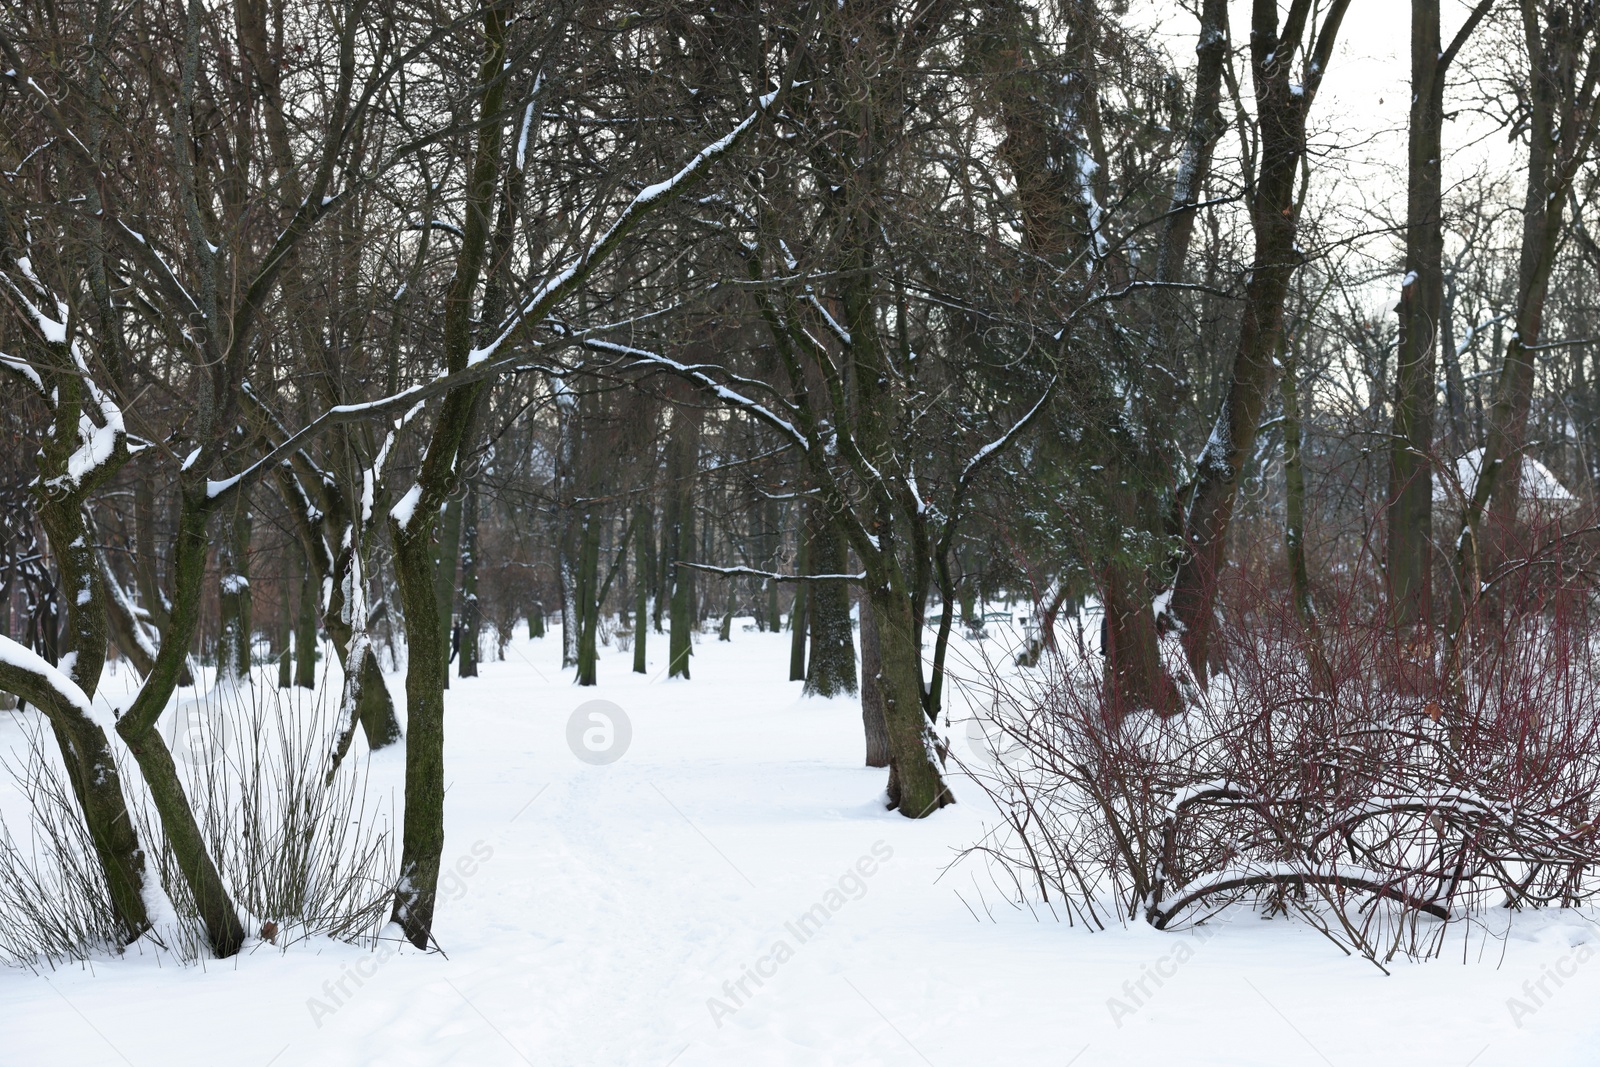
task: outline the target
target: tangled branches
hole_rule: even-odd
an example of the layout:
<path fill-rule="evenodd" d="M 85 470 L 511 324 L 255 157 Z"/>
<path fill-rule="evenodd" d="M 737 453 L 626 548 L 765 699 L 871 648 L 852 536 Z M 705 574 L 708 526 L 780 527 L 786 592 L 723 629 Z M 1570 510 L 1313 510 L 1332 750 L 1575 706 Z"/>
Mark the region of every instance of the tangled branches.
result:
<path fill-rule="evenodd" d="M 1353 611 L 1322 621 L 1318 636 L 1330 676 L 1309 670 L 1310 638 L 1291 613 L 1259 590 L 1237 589 L 1225 624 L 1226 670 L 1180 714 L 1164 719 L 1111 706 L 1095 655 L 1082 646 L 1065 651 L 1029 686 L 989 690 L 989 733 L 1007 739 L 998 758 L 968 769 L 1005 813 L 1007 824 L 975 846 L 1044 899 L 1095 925 L 1138 918 L 1162 929 L 1202 921 L 1234 903 L 1297 912 L 1335 939 L 1374 960 L 1437 952 L 1447 926 L 1497 907 L 1572 906 L 1594 895 L 1600 851 L 1593 824 L 1600 769 L 1600 662 L 1589 636 L 1587 597 L 1573 591 L 1521 600 L 1539 607 L 1473 635 L 1473 651 L 1451 683 L 1419 665 L 1417 648 L 1399 648 L 1391 630 L 1356 623 Z"/>

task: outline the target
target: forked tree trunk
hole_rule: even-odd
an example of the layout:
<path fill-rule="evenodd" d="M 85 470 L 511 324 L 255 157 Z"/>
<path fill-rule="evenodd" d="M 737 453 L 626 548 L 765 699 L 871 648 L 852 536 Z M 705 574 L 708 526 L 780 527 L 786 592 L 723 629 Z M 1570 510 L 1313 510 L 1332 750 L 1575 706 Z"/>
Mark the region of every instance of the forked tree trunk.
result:
<path fill-rule="evenodd" d="M 1300 23 L 1285 27 L 1289 36 L 1280 38 L 1276 3 L 1258 3 L 1253 10 L 1250 51 L 1260 130 L 1259 163 L 1251 212 L 1255 242 L 1231 373 L 1223 405 L 1197 464 L 1194 489 L 1186 515 L 1183 551 L 1171 604 L 1183 627 L 1182 640 L 1191 669 L 1204 686 L 1211 664 L 1217 590 L 1240 479 L 1252 455 L 1261 414 L 1276 381 L 1277 358 L 1282 338 L 1284 305 L 1293 272 L 1302 255 L 1296 245 L 1298 206 L 1296 191 L 1305 145 L 1305 118 L 1330 59 L 1348 0 L 1333 0 L 1321 26 L 1310 26 L 1309 37 L 1315 44 L 1303 85 L 1292 80 L 1295 56 L 1307 34 L 1308 7 L 1295 6 Z"/>
<path fill-rule="evenodd" d="M 880 674 L 884 721 L 888 739 L 890 776 L 887 788 L 889 807 L 910 818 L 921 818 L 954 800 L 938 771 L 937 742 L 923 709 L 922 696 L 921 652 L 909 598 L 890 589 L 886 583 L 873 582 L 869 570 L 868 591 L 877 624 L 881 667 Z"/>
<path fill-rule="evenodd" d="M 437 570 L 430 548 L 449 486 L 460 475 L 462 460 L 484 384 L 480 382 L 456 387 L 444 396 L 407 508 L 389 512 L 395 571 L 412 643 L 406 678 L 408 726 L 401 861 L 391 917 L 411 943 L 423 949 L 430 943 L 444 839 L 444 692 L 448 681 L 447 646 L 441 637 L 448 634 L 448 600 L 439 595 Z M 468 180 L 463 235 L 459 243 L 454 275 L 444 300 L 443 345 L 444 364 L 452 373 L 466 369 L 473 339 L 473 300 L 484 264 L 489 212 L 498 178 L 502 134 L 501 119 L 506 87 L 504 71 L 510 4 L 495 4 L 482 11 L 485 49 L 477 74 L 481 125 Z M 452 586 L 456 561 L 453 552 L 447 559 Z"/>
<path fill-rule="evenodd" d="M 1457 538 L 1457 595 L 1452 617 L 1452 661 L 1457 663 L 1463 613 L 1470 605 L 1460 602 L 1463 591 L 1471 602 L 1479 599 L 1489 577 L 1511 561 L 1511 544 L 1516 535 L 1528 425 L 1551 276 L 1566 230 L 1564 214 L 1568 197 L 1591 152 L 1600 123 L 1600 52 L 1587 36 L 1594 29 L 1593 14 L 1579 5 L 1541 5 L 1535 0 L 1522 0 L 1521 11 L 1525 46 L 1531 65 L 1527 96 L 1530 135 L 1514 323 L 1505 350 L 1476 485 L 1464 510 L 1462 535 Z M 1490 590 L 1491 606 L 1499 601 Z"/>

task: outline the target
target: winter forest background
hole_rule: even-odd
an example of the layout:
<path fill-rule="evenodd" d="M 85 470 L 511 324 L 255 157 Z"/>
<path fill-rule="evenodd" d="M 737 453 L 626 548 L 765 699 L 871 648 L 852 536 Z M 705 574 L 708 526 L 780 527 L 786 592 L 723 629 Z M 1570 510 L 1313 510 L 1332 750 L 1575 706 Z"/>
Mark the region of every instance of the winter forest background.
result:
<path fill-rule="evenodd" d="M 1333 998 L 1460 957 L 1487 973 L 1519 938 L 1550 956 L 1527 973 L 1580 980 L 1600 859 L 1600 656 L 1592 635 L 1600 554 L 1600 245 L 1589 229 L 1600 193 L 1600 10 L 1575 0 L 1416 1 L 1379 12 L 1366 0 L 725 3 L 5 0 L 0 6 L 0 506 L 0 954 L 14 1005 L 61 967 L 139 968 L 322 954 L 390 975 L 450 955 L 440 927 L 478 869 L 519 862 L 570 888 L 614 860 L 658 895 L 652 858 L 574 860 L 544 839 L 479 838 L 472 790 L 513 779 L 537 797 L 520 731 L 538 726 L 572 782 L 616 781 L 656 758 L 783 861 L 843 806 L 912 861 L 852 842 L 821 871 L 893 867 L 901 902 L 960 877 L 961 915 L 929 909 L 917 936 L 1001 912 L 1133 944 L 1118 976 L 1167 951 L 1216 953 L 1245 915 L 1324 935 L 1365 969 Z M 688 993 L 714 1053 L 731 1018 L 770 977 L 742 948 Z M 1562 983 L 1465 979 L 1505 1031 L 1485 1044 L 1506 1057 Z M 1159 983 L 1081 992 L 1113 1036 L 1091 1040 L 1106 1063 L 1149 1000 Z M 573 1062 L 667 1062 L 679 1030 L 652 1035 Z M 1258 964 L 1330 953 L 1326 940 L 1249 934 Z M 905 1036 L 852 1062 L 944 1061 Z M 462 910 L 487 962 L 503 917 Z M 307 1003 L 317 1033 L 347 998 L 313 985 Z M 1025 1014 L 1007 1030 L 1072 1055 Z M 570 799 L 613 842 L 634 832 Z M 447 1062 L 455 1052 L 423 1043 L 406 1062 Z M 842 775 L 784 784 L 817 761 Z M 652 777 L 645 784 L 718 849 Z"/>

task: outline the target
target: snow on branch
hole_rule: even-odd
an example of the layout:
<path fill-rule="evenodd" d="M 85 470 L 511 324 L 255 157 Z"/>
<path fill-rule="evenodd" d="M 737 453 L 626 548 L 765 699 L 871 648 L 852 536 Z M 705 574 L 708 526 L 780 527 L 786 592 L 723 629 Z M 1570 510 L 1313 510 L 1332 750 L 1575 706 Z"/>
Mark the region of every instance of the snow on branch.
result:
<path fill-rule="evenodd" d="M 606 230 L 564 268 L 537 288 L 521 305 L 484 347 L 473 349 L 468 356 L 468 366 L 495 358 L 500 348 L 532 321 L 536 321 L 574 290 L 610 253 L 622 239 L 648 215 L 699 180 L 713 164 L 729 153 L 771 107 L 779 93 L 773 92 L 762 97 L 758 108 L 739 123 L 726 135 L 706 146 L 672 176 L 648 186 L 639 192 Z"/>
<path fill-rule="evenodd" d="M 42 397 L 46 399 L 49 395 L 38 373 L 33 366 L 23 360 L 0 351 L 0 366 L 19 376 L 33 388 Z"/>
<path fill-rule="evenodd" d="M 1410 907 L 1442 920 L 1450 919 L 1450 909 L 1434 901 L 1414 894 L 1397 884 L 1394 877 L 1383 872 L 1350 864 L 1332 864 L 1330 869 L 1302 869 L 1286 863 L 1248 863 L 1199 877 L 1182 888 L 1181 894 L 1169 904 L 1151 908 L 1150 921 L 1157 929 L 1164 929 L 1183 910 L 1209 896 L 1270 885 L 1295 886 L 1315 886 L 1360 890 L 1378 897 L 1397 900 Z"/>
<path fill-rule="evenodd" d="M 802 449 L 808 449 L 809 442 L 805 435 L 791 422 L 757 401 L 721 384 L 698 365 L 684 364 L 662 354 L 621 344 L 591 339 L 582 341 L 583 347 L 627 357 L 639 365 L 654 365 L 689 380 L 709 391 L 726 403 L 750 414 L 781 432 Z"/>
<path fill-rule="evenodd" d="M 747 576 L 783 583 L 790 583 L 814 581 L 844 581 L 859 582 L 866 580 L 866 573 L 836 573 L 812 575 L 792 575 L 758 570 L 744 566 L 722 567 L 676 560 L 676 566 L 719 574 L 730 577 Z"/>
<path fill-rule="evenodd" d="M 964 467 L 959 481 L 963 487 L 983 466 L 1020 436 L 1049 403 L 1059 383 L 1059 373 L 1050 380 L 1034 406 L 999 437 L 981 447 Z"/>
<path fill-rule="evenodd" d="M 108 716 L 97 714 L 92 702 L 82 689 L 65 674 L 36 653 L 8 637 L 0 635 L 0 687 L 21 697 L 54 715 L 70 712 L 96 721 L 105 729 L 115 728 Z"/>

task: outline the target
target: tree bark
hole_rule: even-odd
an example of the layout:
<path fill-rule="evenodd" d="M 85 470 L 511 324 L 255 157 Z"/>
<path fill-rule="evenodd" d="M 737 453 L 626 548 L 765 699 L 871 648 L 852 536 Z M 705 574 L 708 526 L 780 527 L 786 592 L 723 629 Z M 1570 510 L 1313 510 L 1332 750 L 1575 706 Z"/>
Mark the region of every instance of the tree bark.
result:
<path fill-rule="evenodd" d="M 458 673 L 461 678 L 477 677 L 479 664 L 479 645 L 482 626 L 478 597 L 479 493 L 477 480 L 473 478 L 469 483 L 462 505 L 461 598 L 462 602 Z"/>
<path fill-rule="evenodd" d="M 448 662 L 451 654 L 451 638 L 455 615 L 454 608 L 456 599 L 458 570 L 461 558 L 462 498 L 458 495 L 450 497 L 444 505 L 434 557 L 434 592 L 439 601 L 436 628 L 437 639 L 442 647 L 446 665 L 445 688 L 449 688 Z"/>
<path fill-rule="evenodd" d="M 243 946 L 244 930 L 233 902 L 215 866 L 157 722 L 176 687 L 197 628 L 209 545 L 207 530 L 211 509 L 205 479 L 196 473 L 193 483 L 184 486 L 173 552 L 172 578 L 173 594 L 169 622 L 154 668 L 131 706 L 117 722 L 116 729 L 136 759 L 156 807 L 169 846 L 194 899 L 214 954 L 222 959 L 234 955 Z"/>
<path fill-rule="evenodd" d="M 597 684 L 597 666 L 598 650 L 597 633 L 600 610 L 598 599 L 599 576 L 598 571 L 600 543 L 603 520 L 594 507 L 590 505 L 583 513 L 581 531 L 579 563 L 576 587 L 579 612 L 578 671 L 578 685 L 592 686 Z"/>
<path fill-rule="evenodd" d="M 281 570 L 278 586 L 279 590 L 275 631 L 278 655 L 278 671 L 277 684 L 280 689 L 289 689 L 293 684 L 293 664 L 292 649 L 295 618 L 293 603 L 297 565 L 299 559 L 298 546 L 291 542 L 281 556 Z"/>
<path fill-rule="evenodd" d="M 648 500 L 642 497 L 635 508 L 635 602 L 634 641 L 632 669 L 634 673 L 647 674 L 646 643 L 649 623 L 648 616 L 649 598 L 648 593 L 652 577 L 649 566 L 650 546 L 654 537 L 651 510 Z"/>
<path fill-rule="evenodd" d="M 850 589 L 844 580 L 808 581 L 808 611 L 810 634 L 810 653 L 804 688 L 806 695 L 829 697 L 857 692 L 856 658 L 850 614 Z M 845 571 L 847 555 L 843 538 L 829 516 L 818 507 L 811 509 L 810 537 L 811 566 L 816 574 L 839 574 Z"/>
<path fill-rule="evenodd" d="M 921 651 L 909 598 L 873 581 L 869 572 L 869 590 L 879 638 L 880 674 L 884 720 L 888 738 L 890 774 L 887 789 L 889 807 L 910 818 L 921 818 L 955 801 L 940 774 L 936 739 L 922 707 Z"/>
<path fill-rule="evenodd" d="M 1432 589 L 1433 447 L 1439 344 L 1444 306 L 1442 152 L 1445 80 L 1451 60 L 1494 0 L 1480 2 L 1447 52 L 1441 49 L 1439 0 L 1411 0 L 1411 106 L 1409 123 L 1405 271 L 1400 290 L 1396 380 L 1390 448 L 1390 483 L 1386 510 L 1387 532 L 1386 568 L 1393 626 L 1402 637 L 1418 626 L 1431 627 L 1434 615 Z"/>
<path fill-rule="evenodd" d="M 866 748 L 866 765 L 872 767 L 887 767 L 890 761 L 889 740 L 885 716 L 882 683 L 882 661 L 875 617 L 870 598 L 864 596 L 860 598 L 861 636 L 861 687 L 860 691 Z"/>
<path fill-rule="evenodd" d="M 252 607 L 249 571 L 249 547 L 253 523 L 247 496 L 241 494 L 237 499 L 235 512 L 227 523 L 219 554 L 219 595 L 220 623 L 217 650 L 218 682 L 248 682 L 250 678 Z"/>
<path fill-rule="evenodd" d="M 51 497 L 41 477 L 39 516 L 55 556 L 63 590 L 68 591 L 63 639 L 64 651 L 70 654 L 63 674 L 84 694 L 82 704 L 64 699 L 31 673 L 0 666 L 0 687 L 38 706 L 49 717 L 63 757 L 63 761 L 97 855 L 124 938 L 131 943 L 151 925 L 143 894 L 159 888 L 148 883 L 146 856 L 129 817 L 117 769 L 104 728 L 94 721 L 88 706 L 100 679 L 107 647 L 106 587 L 78 493 Z"/>
<path fill-rule="evenodd" d="M 1253 452 L 1260 416 L 1276 380 L 1276 358 L 1282 338 L 1284 305 L 1293 272 L 1302 255 L 1296 243 L 1298 204 L 1296 191 L 1305 141 L 1305 118 L 1329 59 L 1349 0 L 1334 0 L 1317 33 L 1304 84 L 1292 82 L 1293 61 L 1311 13 L 1309 0 L 1295 0 L 1280 38 L 1277 5 L 1271 0 L 1258 0 L 1253 11 L 1250 47 L 1260 135 L 1259 168 L 1255 178 L 1250 212 L 1255 232 L 1254 253 L 1227 392 L 1209 440 L 1197 462 L 1195 485 L 1186 516 L 1183 550 L 1171 604 L 1183 629 L 1181 636 L 1189 664 L 1200 684 L 1206 684 L 1211 664 L 1215 603 L 1239 481 Z"/>
<path fill-rule="evenodd" d="M 694 620 L 694 570 L 678 564 L 696 561 L 695 479 L 697 475 L 700 439 L 700 414 L 681 404 L 674 409 L 667 478 L 670 501 L 668 520 L 671 525 L 665 532 L 668 539 L 668 550 L 664 555 L 671 587 L 669 629 L 669 677 L 689 678 Z"/>
<path fill-rule="evenodd" d="M 806 678 L 806 645 L 809 628 L 808 593 L 809 582 L 799 582 L 795 591 L 792 603 L 789 623 L 791 632 L 789 680 L 803 682 Z M 803 523 L 796 528 L 796 538 L 798 545 L 796 561 L 797 573 L 803 575 L 812 573 L 810 569 L 808 541 Z"/>
<path fill-rule="evenodd" d="M 318 652 L 317 602 L 318 596 L 313 571 L 302 555 L 301 560 L 297 619 L 294 639 L 295 651 L 295 669 L 294 684 L 300 688 L 311 689 L 316 688 L 316 663 Z"/>
<path fill-rule="evenodd" d="M 444 398 L 412 494 L 412 510 L 389 514 L 396 575 L 412 640 L 406 678 L 408 717 L 404 820 L 400 874 L 391 916 L 414 946 L 426 948 L 431 937 L 444 835 L 444 691 L 448 682 L 447 648 L 440 636 L 448 634 L 448 613 L 437 588 L 438 579 L 430 547 L 441 507 L 460 472 L 461 457 L 484 384 L 472 383 L 452 389 Z M 466 368 L 473 337 L 473 298 L 484 265 L 489 213 L 499 172 L 505 80 L 503 73 L 510 4 L 494 4 L 483 11 L 485 53 L 477 71 L 480 124 L 467 190 L 463 234 L 458 247 L 454 276 L 445 298 L 443 338 L 445 365 L 452 373 Z M 452 586 L 456 560 L 453 553 L 448 559 Z"/>

